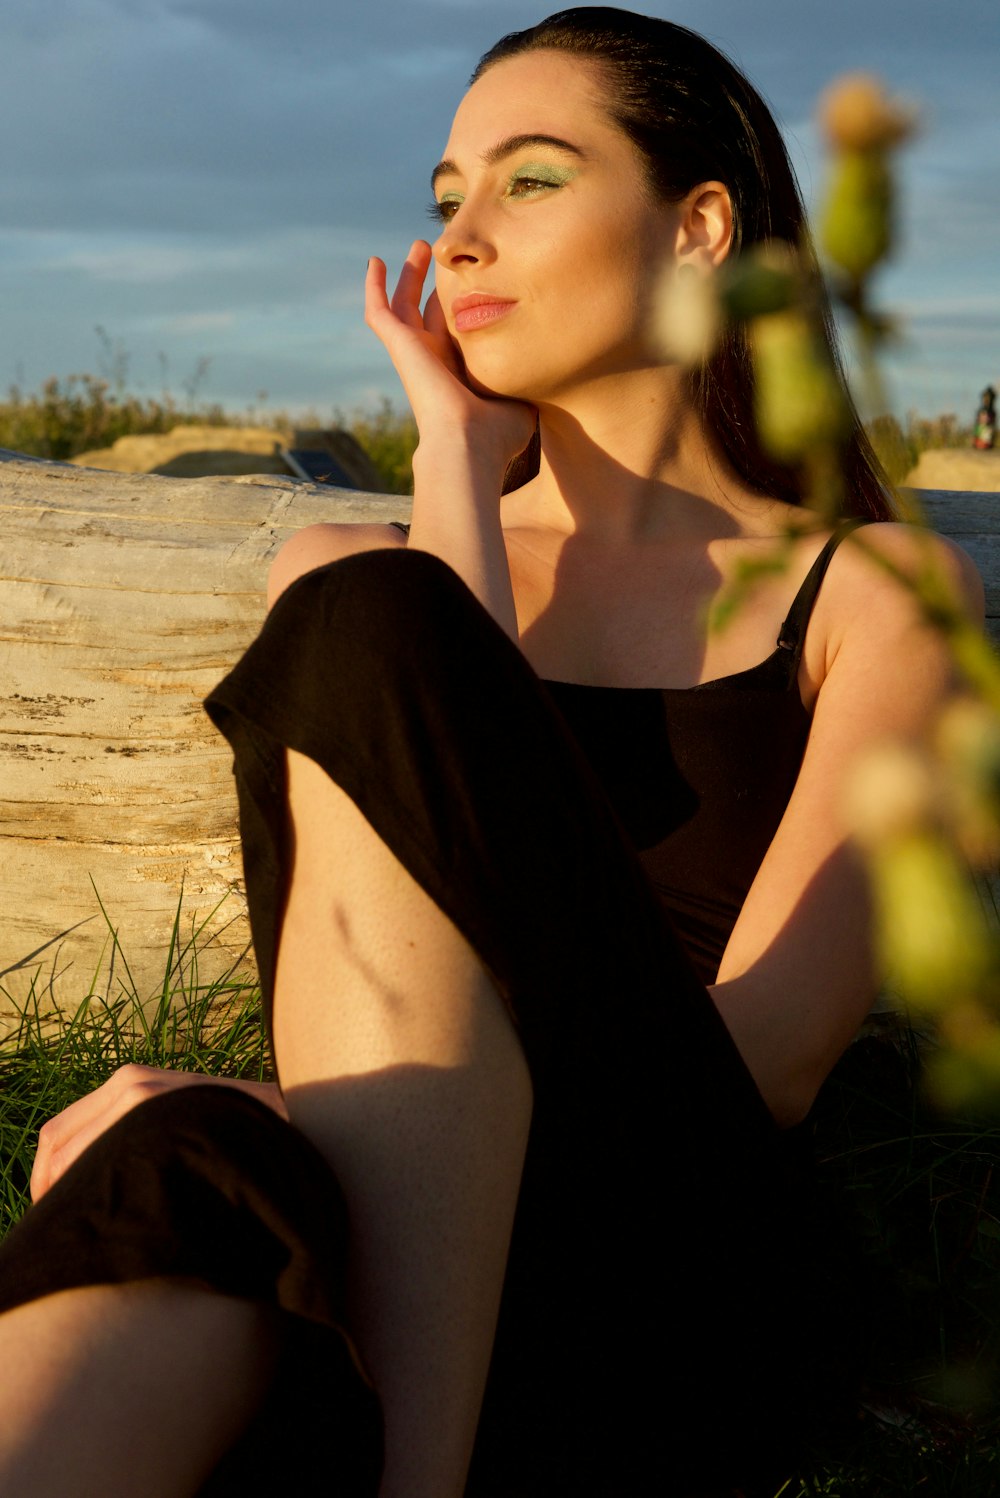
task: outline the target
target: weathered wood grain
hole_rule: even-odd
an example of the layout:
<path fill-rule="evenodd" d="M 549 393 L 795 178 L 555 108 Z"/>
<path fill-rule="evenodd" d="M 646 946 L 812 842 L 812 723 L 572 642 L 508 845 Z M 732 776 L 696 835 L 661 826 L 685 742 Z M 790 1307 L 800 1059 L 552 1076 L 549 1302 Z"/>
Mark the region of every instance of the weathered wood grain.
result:
<path fill-rule="evenodd" d="M 348 522 L 407 518 L 408 500 L 310 485 L 275 476 L 186 480 L 106 472 L 39 462 L 0 450 L 0 1027 L 7 995 L 22 1000 L 32 983 L 46 984 L 63 1006 L 77 1002 L 99 972 L 98 991 L 115 996 L 121 971 L 109 972 L 108 930 L 97 902 L 99 894 L 141 995 L 159 989 L 174 916 L 183 889 L 182 937 L 199 927 L 199 978 L 207 983 L 234 965 L 252 974 L 229 751 L 202 711 L 201 700 L 241 653 L 260 625 L 267 567 L 279 545 L 297 529 L 321 519 Z M 993 494 L 922 492 L 919 497 L 933 526 L 964 544 L 985 574 L 993 637 L 1000 639 L 1000 501 Z"/>
<path fill-rule="evenodd" d="M 1000 646 L 1000 494 L 985 492 L 927 490 L 912 492 L 925 520 L 934 529 L 958 542 L 972 557 L 984 579 L 986 598 L 987 630 L 993 642 Z"/>
<path fill-rule="evenodd" d="M 293 532 L 318 520 L 356 521 L 406 518 L 410 501 L 310 485 L 278 477 L 182 480 L 37 463 L 0 453 L 0 980 L 0 989 L 22 1000 L 32 982 L 59 974 L 54 990 L 64 1003 L 76 1003 L 104 963 L 100 992 L 107 992 L 108 931 L 94 891 L 105 905 L 140 995 L 160 987 L 173 919 L 183 889 L 182 934 L 201 926 L 199 978 L 208 982 L 236 963 L 251 972 L 229 751 L 202 711 L 201 700 L 237 658 L 261 625 L 267 567 L 279 545 Z"/>

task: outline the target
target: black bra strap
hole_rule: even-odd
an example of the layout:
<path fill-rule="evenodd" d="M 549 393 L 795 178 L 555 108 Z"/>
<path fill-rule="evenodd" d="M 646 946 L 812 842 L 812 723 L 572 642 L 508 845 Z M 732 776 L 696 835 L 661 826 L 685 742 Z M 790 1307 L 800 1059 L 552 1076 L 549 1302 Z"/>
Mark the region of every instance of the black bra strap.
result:
<path fill-rule="evenodd" d="M 833 555 L 840 543 L 855 529 L 870 522 L 866 519 L 852 518 L 839 524 L 817 557 L 794 599 L 780 630 L 777 642 L 779 648 L 793 652 L 793 662 L 797 665 L 802 653 L 806 631 L 820 586 Z"/>
<path fill-rule="evenodd" d="M 409 534 L 410 527 L 409 523 L 405 523 L 397 520 L 393 520 L 387 523 L 392 526 L 400 530 L 404 535 L 408 536 Z"/>

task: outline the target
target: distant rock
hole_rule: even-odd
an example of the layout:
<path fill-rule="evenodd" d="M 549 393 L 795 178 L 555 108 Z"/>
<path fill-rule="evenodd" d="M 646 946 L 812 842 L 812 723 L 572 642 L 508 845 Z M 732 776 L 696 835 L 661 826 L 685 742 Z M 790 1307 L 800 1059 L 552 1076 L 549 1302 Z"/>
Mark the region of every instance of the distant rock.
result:
<path fill-rule="evenodd" d="M 111 446 L 81 453 L 69 461 L 79 467 L 126 473 L 152 473 L 177 478 L 274 474 L 285 475 L 299 470 L 287 461 L 287 450 L 305 450 L 332 458 L 333 484 L 349 484 L 363 492 L 381 492 L 384 488 L 380 474 L 352 433 L 335 429 L 280 429 L 243 426 L 177 425 L 170 433 L 124 436 Z"/>
<path fill-rule="evenodd" d="M 174 477 L 200 477 L 220 475 L 287 474 L 288 470 L 280 451 L 290 444 L 291 433 L 265 428 L 180 425 L 168 433 L 124 436 L 109 447 L 81 453 L 71 460 L 75 466 L 127 473 L 154 473 Z"/>
<path fill-rule="evenodd" d="M 1000 451 L 978 451 L 971 449 L 937 449 L 923 452 L 916 466 L 904 481 L 904 487 L 922 489 L 1000 492 Z"/>

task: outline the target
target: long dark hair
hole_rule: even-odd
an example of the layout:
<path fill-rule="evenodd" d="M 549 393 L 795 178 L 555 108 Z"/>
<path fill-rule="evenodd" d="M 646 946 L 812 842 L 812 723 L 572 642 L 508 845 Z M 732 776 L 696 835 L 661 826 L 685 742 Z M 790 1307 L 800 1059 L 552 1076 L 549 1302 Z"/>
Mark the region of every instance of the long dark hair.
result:
<path fill-rule="evenodd" d="M 481 58 L 470 83 L 499 61 L 535 50 L 559 50 L 599 63 L 609 80 L 608 114 L 644 156 L 651 187 L 663 201 L 678 202 L 699 182 L 718 179 L 728 187 L 734 212 L 730 257 L 774 239 L 794 246 L 811 276 L 815 275 L 820 321 L 833 367 L 842 385 L 852 423 L 842 454 L 846 514 L 882 519 L 893 519 L 886 477 L 858 417 L 844 379 L 829 302 L 815 266 L 802 199 L 780 132 L 766 102 L 740 70 L 702 36 L 674 23 L 611 7 L 578 7 L 554 13 L 534 27 L 506 35 Z M 754 418 L 754 374 L 745 327 L 731 321 L 712 357 L 692 372 L 693 393 L 707 427 L 737 472 L 757 491 L 793 503 L 801 503 L 801 475 L 775 459 L 761 447 Z M 511 468 L 505 487 L 514 488 L 538 471 L 538 434 L 532 445 Z"/>

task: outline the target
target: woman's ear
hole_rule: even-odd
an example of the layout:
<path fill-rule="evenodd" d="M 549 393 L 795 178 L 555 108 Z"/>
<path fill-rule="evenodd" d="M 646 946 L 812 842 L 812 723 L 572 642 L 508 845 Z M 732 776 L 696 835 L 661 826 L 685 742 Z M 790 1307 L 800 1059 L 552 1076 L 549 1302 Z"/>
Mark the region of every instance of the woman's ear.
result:
<path fill-rule="evenodd" d="M 681 217 L 677 235 L 676 252 L 679 265 L 687 263 L 704 272 L 720 265 L 728 254 L 732 240 L 733 212 L 729 189 L 720 181 L 709 181 L 696 185 L 680 204 Z"/>

